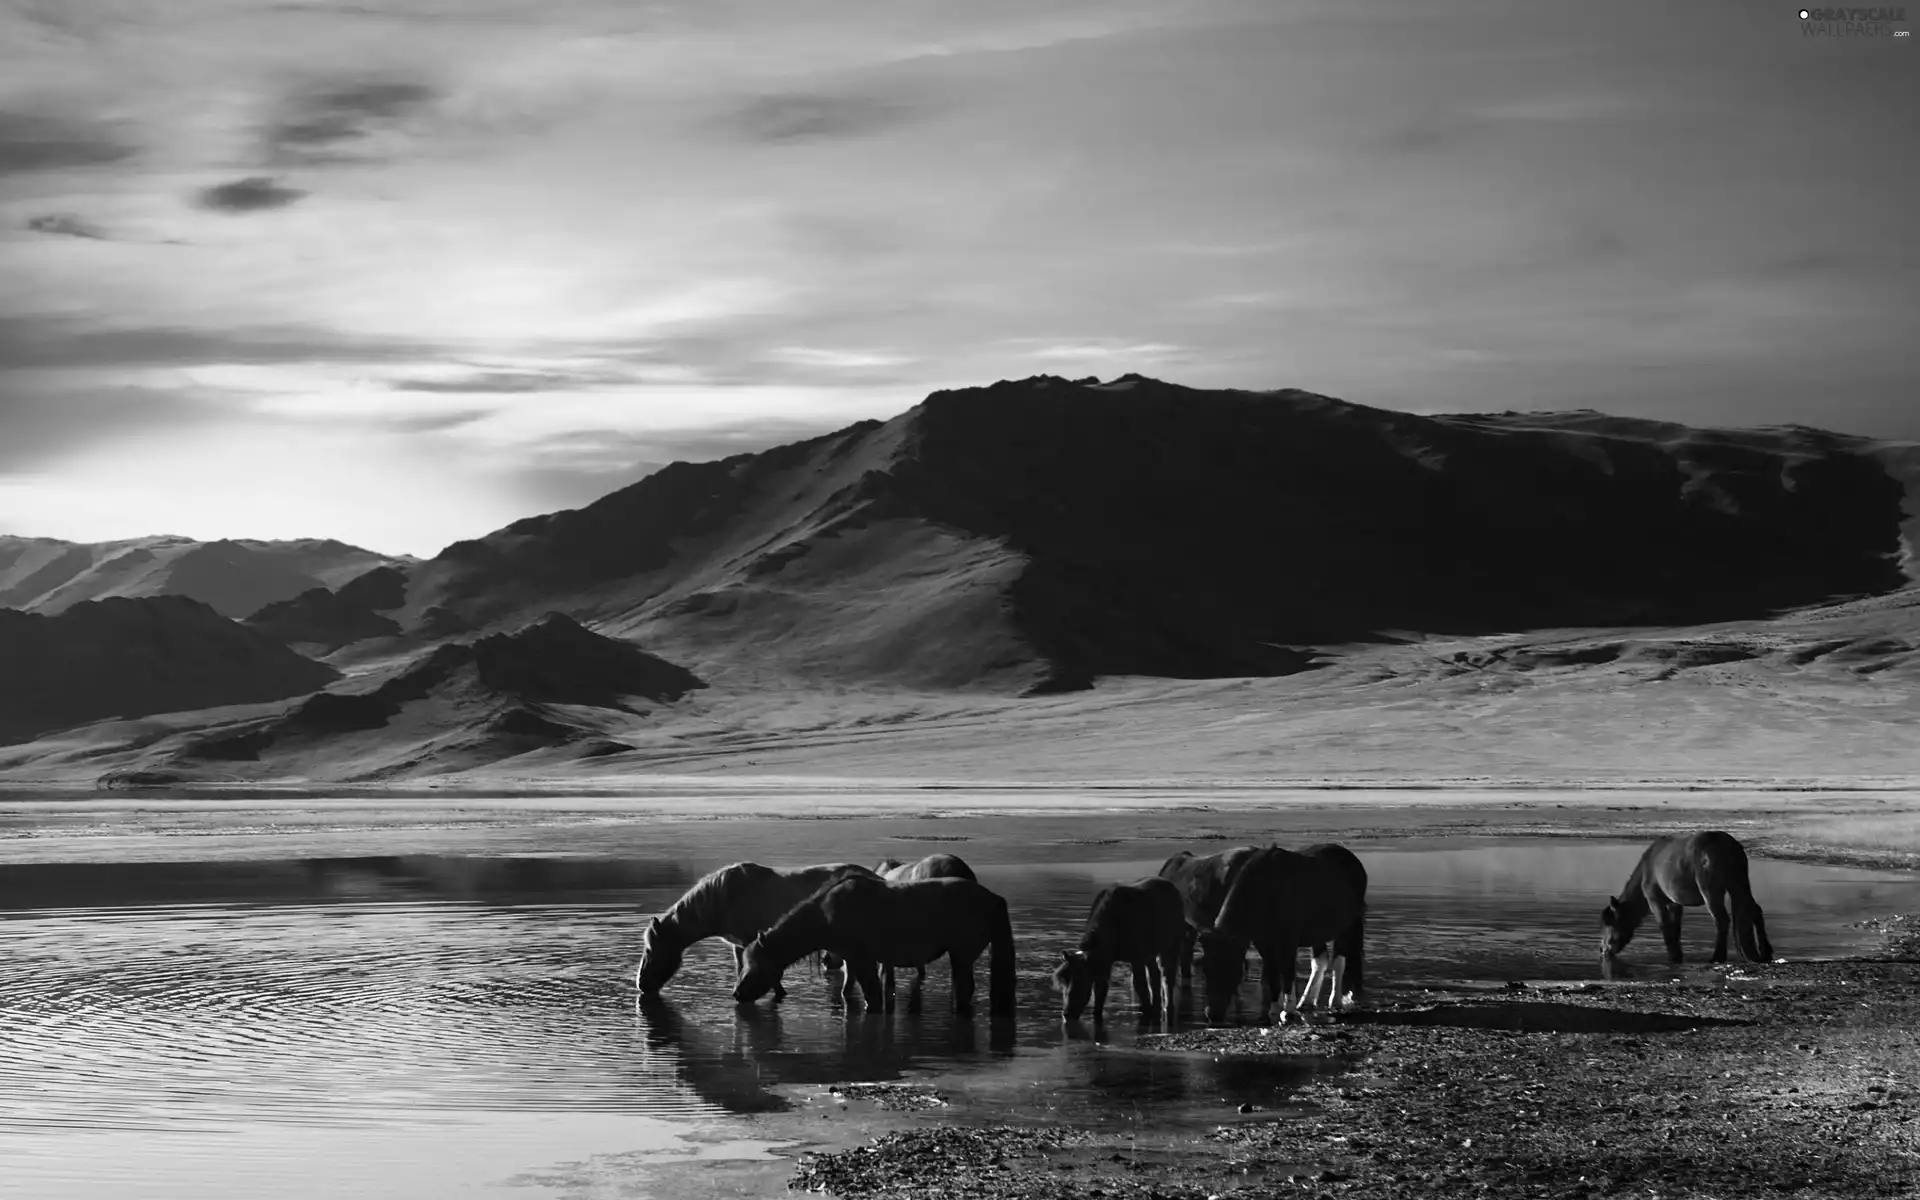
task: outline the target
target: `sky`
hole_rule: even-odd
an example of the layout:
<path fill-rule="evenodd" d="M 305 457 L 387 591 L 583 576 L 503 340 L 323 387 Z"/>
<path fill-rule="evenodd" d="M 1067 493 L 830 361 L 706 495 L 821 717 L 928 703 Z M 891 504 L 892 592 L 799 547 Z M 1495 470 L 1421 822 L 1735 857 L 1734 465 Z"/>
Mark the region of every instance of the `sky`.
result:
<path fill-rule="evenodd" d="M 708 0 L 0 0 L 0 531 L 93 541 L 166 532 L 201 538 L 322 536 L 422 556 L 532 513 L 577 506 L 677 459 L 707 460 L 902 412 L 933 390 L 1028 376 L 1145 374 L 1197 386 L 1300 387 L 1375 406 L 1423 412 L 1589 408 L 1703 424 L 1801 423 L 1881 437 L 1920 439 L 1913 344 L 1920 329 L 1920 51 L 1911 38 L 1808 37 L 1794 8 L 1742 0 Z"/>

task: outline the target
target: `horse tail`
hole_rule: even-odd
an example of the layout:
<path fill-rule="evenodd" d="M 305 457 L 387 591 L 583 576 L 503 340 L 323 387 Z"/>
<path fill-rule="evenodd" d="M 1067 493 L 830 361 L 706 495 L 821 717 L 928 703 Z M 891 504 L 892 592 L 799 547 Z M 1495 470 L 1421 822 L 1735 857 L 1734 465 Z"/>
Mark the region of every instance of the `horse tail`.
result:
<path fill-rule="evenodd" d="M 1008 905 L 1004 899 L 996 895 L 989 919 L 990 954 L 989 1011 L 991 1018 L 1012 1017 L 1015 1009 L 1016 987 L 1015 949 Z"/>
<path fill-rule="evenodd" d="M 1760 963 L 1771 962 L 1773 957 L 1772 945 L 1766 934 L 1762 909 L 1754 898 L 1751 886 L 1748 861 L 1743 849 L 1736 847 L 1736 851 L 1727 861 L 1727 887 L 1730 894 L 1733 931 L 1741 953 L 1750 961 Z"/>

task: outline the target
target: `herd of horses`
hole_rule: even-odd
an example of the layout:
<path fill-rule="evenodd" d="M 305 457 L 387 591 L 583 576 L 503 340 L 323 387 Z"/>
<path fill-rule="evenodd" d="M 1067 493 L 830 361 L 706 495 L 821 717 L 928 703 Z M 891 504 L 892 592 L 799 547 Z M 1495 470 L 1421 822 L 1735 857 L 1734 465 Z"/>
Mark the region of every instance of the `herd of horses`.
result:
<path fill-rule="evenodd" d="M 1221 1023 L 1248 972 L 1249 947 L 1262 959 L 1260 1022 L 1303 1015 L 1303 1009 L 1349 1009 L 1363 990 L 1368 873 L 1356 854 L 1335 843 L 1302 848 L 1243 846 L 1201 857 L 1185 850 L 1167 859 L 1155 876 L 1102 888 L 1095 896 L 1077 946 L 1065 950 L 1053 976 L 1065 1020 L 1102 1019 L 1113 966 L 1130 965 L 1136 1001 L 1142 1015 L 1173 1014 L 1172 986 L 1192 983 L 1196 949 L 1206 987 L 1205 1018 Z M 714 870 L 645 926 L 636 983 L 642 999 L 658 996 L 693 943 L 718 936 L 734 948 L 736 1003 L 784 998 L 783 974 L 805 958 L 825 973 L 845 972 L 838 990 L 875 1011 L 894 1007 L 896 967 L 916 970 L 909 1006 L 917 1009 L 928 963 L 948 958 L 954 1011 L 971 1012 L 977 959 L 989 955 L 989 1014 L 996 1019 L 1013 1016 L 1016 987 L 1014 937 L 1007 903 L 955 855 L 937 854 L 909 864 L 890 858 L 873 868 L 847 863 L 779 869 L 745 861 Z M 1671 962 L 1681 963 L 1680 929 L 1682 908 L 1707 906 L 1716 924 L 1713 962 L 1726 961 L 1730 932 L 1745 958 L 1764 963 L 1773 957 L 1742 845 L 1722 831 L 1660 837 L 1646 849 L 1618 897 L 1611 897 L 1601 916 L 1603 956 L 1618 957 L 1650 913 L 1656 918 Z M 1312 952 L 1306 985 L 1295 995 L 1298 949 Z"/>

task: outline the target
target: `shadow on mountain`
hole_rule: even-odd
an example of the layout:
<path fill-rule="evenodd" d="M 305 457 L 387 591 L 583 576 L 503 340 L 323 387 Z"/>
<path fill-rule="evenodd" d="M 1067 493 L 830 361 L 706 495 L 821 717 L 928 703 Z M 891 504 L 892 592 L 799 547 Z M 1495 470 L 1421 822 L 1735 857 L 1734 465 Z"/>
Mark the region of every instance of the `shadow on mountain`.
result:
<path fill-rule="evenodd" d="M 579 741 L 582 756 L 599 756 L 626 748 L 606 737 L 579 709 L 599 709 L 630 717 L 647 715 L 640 702 L 671 703 L 707 685 L 687 670 L 626 642 L 589 631 L 567 616 L 555 612 L 520 630 L 437 647 L 366 693 L 318 692 L 279 716 L 218 731 L 192 743 L 179 754 L 184 760 L 255 761 L 268 751 L 294 743 L 323 742 L 346 735 L 387 729 L 418 705 L 431 710 L 422 723 L 436 741 L 435 752 L 473 761 L 489 761 L 544 747 Z"/>
<path fill-rule="evenodd" d="M 1863 441 L 1806 429 L 1706 430 L 1585 413 L 1431 417 L 1371 409 L 1303 392 L 1202 391 L 1131 376 L 1105 384 L 1045 377 L 935 394 L 903 416 L 755 454 L 666 468 L 585 508 L 521 521 L 483 539 L 456 544 L 410 574 L 411 620 L 492 622 L 535 606 L 579 612 L 656 643 L 807 680 L 1003 690 L 1072 691 L 1108 674 L 1195 678 L 1290 675 L 1319 663 L 1318 647 L 1381 641 L 1390 631 L 1456 635 L 1567 627 L 1682 625 L 1760 617 L 1784 608 L 1900 587 L 1904 487 Z"/>
<path fill-rule="evenodd" d="M 54 616 L 0 609 L 0 657 L 6 681 L 0 688 L 0 742 L 24 740 L 41 733 L 98 720 L 277 700 L 321 688 L 341 677 L 336 669 L 305 657 L 183 595 L 82 602 Z"/>

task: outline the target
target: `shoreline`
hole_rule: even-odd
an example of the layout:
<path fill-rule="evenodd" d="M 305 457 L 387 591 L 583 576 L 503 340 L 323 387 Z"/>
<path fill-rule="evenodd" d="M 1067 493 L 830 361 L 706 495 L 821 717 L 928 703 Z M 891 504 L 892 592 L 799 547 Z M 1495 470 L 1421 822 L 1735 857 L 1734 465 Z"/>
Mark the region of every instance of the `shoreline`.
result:
<path fill-rule="evenodd" d="M 1718 964 L 1678 983 L 1536 984 L 1394 1001 L 1285 1028 L 1208 1028 L 1155 1036 L 1153 1053 L 1255 1061 L 1316 1060 L 1323 1068 L 1271 1109 L 1241 1117 L 1225 1106 L 1211 1130 L 1154 1135 L 1004 1121 L 907 1121 L 862 1145 L 800 1154 L 787 1186 L 855 1200 L 1062 1200 L 1098 1189 L 1109 1200 L 1212 1200 L 1294 1193 L 1361 1200 L 1470 1194 L 1567 1197 L 1894 1197 L 1920 1186 L 1920 987 L 1920 962 L 1840 958 L 1815 962 Z"/>

